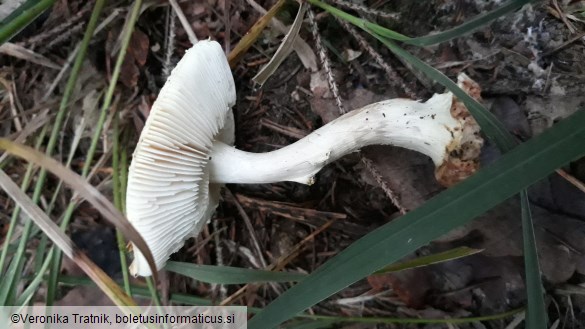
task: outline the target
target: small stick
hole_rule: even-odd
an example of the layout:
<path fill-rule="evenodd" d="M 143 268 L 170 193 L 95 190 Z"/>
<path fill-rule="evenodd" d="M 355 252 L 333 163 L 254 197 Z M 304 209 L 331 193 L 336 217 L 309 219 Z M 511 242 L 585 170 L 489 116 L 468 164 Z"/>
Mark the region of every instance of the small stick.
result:
<path fill-rule="evenodd" d="M 246 227 L 249 231 L 254 249 L 255 249 L 261 264 L 264 268 L 268 265 L 262 253 L 262 249 L 259 243 L 250 219 L 238 201 L 234 196 L 229 189 L 225 189 L 227 197 L 231 199 L 233 203 L 236 207 L 240 215 L 244 220 Z"/>
<path fill-rule="evenodd" d="M 254 229 L 250 219 L 247 215 L 245 211 L 235 196 L 231 192 L 229 189 L 225 188 L 226 194 L 232 201 L 236 207 L 238 211 L 242 217 L 251 237 L 252 242 L 257 254 L 261 264 L 264 269 L 268 266 L 266 261 L 264 257 Z M 279 294 L 281 293 L 281 290 L 276 284 L 272 283 L 271 286 L 276 293 Z"/>
<path fill-rule="evenodd" d="M 301 139 L 305 137 L 308 133 L 307 132 L 297 128 L 281 125 L 270 120 L 266 119 L 261 119 L 260 122 L 261 126 L 265 127 L 276 132 L 295 139 Z"/>
<path fill-rule="evenodd" d="M 168 0 L 176 14 L 180 21 L 184 29 L 187 34 L 190 41 L 193 45 L 197 43 L 198 39 L 195 34 L 192 28 L 182 10 L 176 0 Z"/>
<path fill-rule="evenodd" d="M 585 193 L 585 183 L 581 182 L 579 179 L 568 173 L 565 170 L 561 169 L 557 169 L 556 172 L 562 177 L 570 183 L 580 190 Z"/>
<path fill-rule="evenodd" d="M 295 246 L 288 255 L 285 255 L 281 257 L 273 264 L 266 268 L 266 270 L 273 271 L 278 271 L 282 270 L 285 266 L 298 256 L 299 253 L 306 247 L 308 242 L 313 241 L 316 236 L 324 231 L 332 225 L 338 218 L 333 218 L 320 227 L 310 234 Z M 237 299 L 241 297 L 248 288 L 250 284 L 247 284 L 241 288 L 230 296 L 222 301 L 218 306 L 224 306 L 229 305 Z"/>

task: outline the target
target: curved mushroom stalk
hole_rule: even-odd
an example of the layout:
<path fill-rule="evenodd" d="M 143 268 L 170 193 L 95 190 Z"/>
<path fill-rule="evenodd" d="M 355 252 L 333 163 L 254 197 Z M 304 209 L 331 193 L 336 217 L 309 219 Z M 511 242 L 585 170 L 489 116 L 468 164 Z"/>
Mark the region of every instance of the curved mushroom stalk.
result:
<path fill-rule="evenodd" d="M 314 183 L 314 175 L 326 165 L 349 153 L 356 151 L 367 145 L 392 145 L 406 148 L 425 154 L 431 158 L 437 167 L 436 174 L 438 180 L 444 185 L 451 185 L 468 176 L 476 170 L 478 165 L 477 159 L 482 143 L 478 133 L 479 129 L 476 123 L 468 114 L 464 106 L 450 93 L 435 95 L 424 103 L 407 99 L 392 99 L 373 104 L 351 112 L 333 121 L 293 144 L 277 150 L 265 153 L 251 153 L 242 151 L 219 141 L 214 142 L 210 158 L 210 182 L 221 183 L 269 183 L 287 181 L 309 184 Z M 478 86 L 462 74 L 459 79 L 461 86 L 469 90 Z"/>
<path fill-rule="evenodd" d="M 129 220 L 145 240 L 154 257 L 157 268 L 162 268 L 172 253 L 178 251 L 186 239 L 198 234 L 211 217 L 217 206 L 222 183 L 262 183 L 289 181 L 311 184 L 314 176 L 323 166 L 349 153 L 371 144 L 391 144 L 415 150 L 430 156 L 438 168 L 436 172 L 439 181 L 447 185 L 467 176 L 477 168 L 476 158 L 482 143 L 477 126 L 462 104 L 449 93 L 436 95 L 424 103 L 403 99 L 390 100 L 370 105 L 341 117 L 294 144 L 279 150 L 262 154 L 242 152 L 230 146 L 234 140 L 233 116 L 231 109 L 236 100 L 235 86 L 227 60 L 220 45 L 212 41 L 200 41 L 189 50 L 174 69 L 154 104 L 138 142 L 129 171 L 127 195 L 127 215 Z M 133 247 L 135 257 L 130 269 L 133 275 L 149 276 L 152 272 L 140 251 Z M 479 93 L 476 85 L 465 76 L 460 76 L 460 85 L 477 97 Z"/>

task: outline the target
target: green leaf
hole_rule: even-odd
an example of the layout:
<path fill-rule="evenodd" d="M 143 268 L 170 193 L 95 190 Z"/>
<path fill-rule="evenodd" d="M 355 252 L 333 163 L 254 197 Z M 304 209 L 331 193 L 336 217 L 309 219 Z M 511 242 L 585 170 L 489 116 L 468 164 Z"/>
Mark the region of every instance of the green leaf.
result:
<path fill-rule="evenodd" d="M 521 308 L 497 314 L 475 317 L 451 318 L 401 318 L 379 317 L 356 317 L 334 316 L 312 315 L 306 317 L 317 321 L 314 322 L 323 322 L 323 324 L 340 323 L 352 323 L 350 322 L 368 324 L 458 324 L 479 322 L 502 319 L 515 315 L 523 311 Z M 301 315 L 298 317 L 302 317 L 305 315 Z"/>
<path fill-rule="evenodd" d="M 7 41 L 32 22 L 41 14 L 51 6 L 52 6 L 55 0 L 28 0 L 7 17 L 0 23 L 0 45 Z"/>
<path fill-rule="evenodd" d="M 283 328 L 305 329 L 314 328 L 327 328 L 337 323 L 355 323 L 372 324 L 377 323 L 394 324 L 398 323 L 407 324 L 417 323 L 418 324 L 426 324 L 449 323 L 458 324 L 503 319 L 522 312 L 522 308 L 491 315 L 484 315 L 479 317 L 451 318 L 444 319 L 438 318 L 433 319 L 415 318 L 366 317 L 327 316 L 323 315 L 302 313 L 296 315 L 297 320 L 293 320 L 287 323 Z M 197 297 L 190 295 L 178 293 L 170 293 L 169 297 L 169 301 L 176 303 L 197 306 L 201 305 L 208 306 L 214 305 L 212 300 Z M 86 277 L 74 277 L 63 275 L 59 277 L 60 283 L 68 286 L 75 287 L 80 285 L 89 286 L 95 286 L 95 283 Z M 136 297 L 151 298 L 150 292 L 145 287 L 134 285 L 130 287 Z M 254 314 L 262 311 L 262 308 L 252 307 L 248 307 L 248 313 Z"/>
<path fill-rule="evenodd" d="M 389 265 L 380 270 L 375 272 L 375 274 L 381 274 L 395 272 L 420 267 L 436 264 L 449 261 L 460 258 L 476 254 L 483 251 L 482 249 L 476 249 L 465 247 L 460 247 L 449 250 L 442 252 L 429 255 L 402 262 Z"/>
<path fill-rule="evenodd" d="M 300 320 L 296 320 L 286 324 L 283 328 L 286 329 L 326 329 L 333 328 L 336 323 L 335 321 L 323 320 L 312 320 L 302 319 Z"/>
<path fill-rule="evenodd" d="M 463 102 L 481 127 L 483 132 L 504 152 L 509 151 L 515 145 L 515 141 L 513 137 L 499 121 L 495 117 L 473 98 L 468 95 L 453 82 L 442 73 L 422 61 L 396 45 L 391 41 L 375 34 L 372 35 L 382 42 L 393 52 L 406 60 L 417 69 L 436 81 L 442 84 Z M 543 297 L 543 290 L 540 281 L 540 268 L 538 262 L 536 242 L 534 238 L 530 208 L 526 191 L 522 191 L 521 197 L 523 201 L 521 204 L 525 262 L 525 266 L 528 304 L 527 319 L 530 328 L 541 329 L 546 328 L 546 312 Z M 529 224 L 531 227 L 524 227 Z"/>
<path fill-rule="evenodd" d="M 363 29 L 369 29 L 394 40 L 406 42 L 412 38 L 404 35 L 381 26 L 362 19 L 349 14 L 332 6 L 322 2 L 318 0 L 308 0 L 308 2 L 323 9 L 332 14 L 353 24 L 354 25 Z"/>
<path fill-rule="evenodd" d="M 200 265 L 196 264 L 177 262 L 168 262 L 165 268 L 169 271 L 184 275 L 191 278 L 208 283 L 221 284 L 243 284 L 257 282 L 284 282 L 299 281 L 307 277 L 306 274 L 281 272 L 274 272 L 262 270 L 258 270 L 225 266 Z"/>
<path fill-rule="evenodd" d="M 357 241 L 320 267 L 312 274 L 280 296 L 249 322 L 250 328 L 272 328 L 291 318 L 298 313 L 390 263 L 394 262 L 453 229 L 464 224 L 544 177 L 555 169 L 585 154 L 585 112 L 579 111 L 547 131 L 504 155 L 492 165 L 481 170 L 475 175 L 438 195 L 417 209 L 375 230 Z"/>
<path fill-rule="evenodd" d="M 526 4 L 537 1 L 535 0 L 512 0 L 491 11 L 477 16 L 458 26 L 448 30 L 435 34 L 415 38 L 405 41 L 407 43 L 418 46 L 427 46 L 437 44 L 456 38 L 460 37 L 486 25 L 492 21 L 520 8 Z"/>
<path fill-rule="evenodd" d="M 537 1 L 535 0 L 512 0 L 497 8 L 489 12 L 479 15 L 464 23 L 458 26 L 442 32 L 425 36 L 413 38 L 360 18 L 356 17 L 334 7 L 318 0 L 308 0 L 308 2 L 323 9 L 332 14 L 353 24 L 358 27 L 370 30 L 382 37 L 398 41 L 417 46 L 428 46 L 437 44 L 460 37 L 486 25 L 492 21 L 505 15 L 519 8 L 528 3 Z"/>
<path fill-rule="evenodd" d="M 526 271 L 527 303 L 526 328 L 546 328 L 547 320 L 547 314 L 544 308 L 544 300 L 536 242 L 530 209 L 530 205 L 527 191 L 525 190 L 520 193 L 521 202 L 523 241 L 524 259 Z"/>

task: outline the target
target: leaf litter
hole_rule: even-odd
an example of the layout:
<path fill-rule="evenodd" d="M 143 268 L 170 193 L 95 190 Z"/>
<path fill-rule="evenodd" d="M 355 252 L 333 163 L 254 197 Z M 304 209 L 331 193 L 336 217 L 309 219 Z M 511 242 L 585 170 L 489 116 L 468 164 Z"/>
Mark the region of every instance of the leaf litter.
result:
<path fill-rule="evenodd" d="M 363 234 L 415 208 L 442 190 L 434 180 L 431 160 L 411 151 L 374 145 L 324 168 L 313 187 L 287 183 L 230 187 L 250 221 L 264 257 L 270 264 L 289 256 L 284 269 L 309 273 Z M 550 7 L 537 3 L 472 34 L 438 46 L 408 49 L 420 58 L 439 67 L 451 77 L 464 70 L 483 87 L 485 101 L 516 136 L 529 139 L 585 104 L 582 56 L 583 44 L 569 31 L 562 16 L 569 7 Z M 518 201 L 514 199 L 416 252 L 409 259 L 462 246 L 484 249 L 482 253 L 446 262 L 362 280 L 314 308 L 315 313 L 349 316 L 454 317 L 499 313 L 524 305 L 522 248 Z M 331 98 L 327 78 L 314 70 L 312 54 L 303 48 L 303 62 L 295 55 L 288 56 L 260 90 L 250 80 L 260 70 L 257 60 L 268 61 L 279 46 L 283 31 L 280 25 L 272 35 L 270 26 L 232 69 L 238 85 L 238 103 L 234 109 L 237 129 L 237 145 L 244 150 L 259 152 L 281 148 L 340 114 L 335 100 Z M 545 286 L 563 310 L 571 309 L 576 319 L 584 319 L 585 299 L 577 296 L 568 301 L 555 295 L 554 288 L 566 284 L 581 284 L 585 276 L 585 199 L 582 192 L 558 176 L 551 176 L 531 188 L 535 224 Z M 142 125 L 162 81 L 163 57 L 157 47 L 165 44 L 165 7 L 152 7 L 144 12 L 133 35 L 117 92 L 121 100 L 122 128 L 130 155 Z M 328 41 L 328 50 L 345 108 L 352 109 L 379 100 L 405 95 L 404 90 L 388 85 L 388 71 L 341 26 L 325 14 L 316 16 L 322 39 Z M 189 241 L 173 260 L 207 264 L 218 264 L 255 268 L 261 264 L 239 210 L 233 202 L 223 202 L 214 217 L 221 231 L 207 229 L 198 237 Z M 39 100 L 58 72 L 29 61 L 5 57 L 0 58 L 0 74 L 15 87 L 14 92 L 0 89 L 0 128 L 3 136 L 16 136 L 16 114 L 25 126 L 46 108 L 31 113 L 26 110 L 60 98 L 61 86 L 46 100 Z M 107 55 L 115 44 L 124 15 L 117 16 L 114 24 L 95 36 L 82 76 L 88 77 L 75 92 L 72 117 L 64 129 L 57 158 L 65 162 L 71 145 L 80 145 L 72 154 L 74 163 L 83 161 L 89 134 L 74 133 L 78 122 L 89 114 L 74 109 L 108 81 L 111 59 Z M 455 25 L 483 10 L 486 2 L 472 1 L 454 7 L 440 0 L 421 3 L 398 1 L 375 7 L 391 13 L 401 13 L 398 19 L 378 21 L 410 35 L 423 35 Z M 227 1 L 205 0 L 179 4 L 198 37 L 210 37 L 221 42 L 226 35 L 226 16 L 230 19 L 231 50 L 264 13 L 244 2 L 229 1 L 229 12 L 225 12 Z M 76 24 L 82 3 L 65 1 L 13 41 L 33 52 L 38 48 L 45 66 L 62 65 L 82 34 L 72 31 L 62 48 L 42 49 L 33 39 L 46 31 L 57 31 L 64 20 Z M 369 39 L 386 63 L 421 100 L 441 89 L 411 70 Z M 250 285 L 237 295 L 242 286 L 226 287 L 235 304 L 262 306 L 274 299 L 285 286 L 277 283 L 275 287 Z M 168 290 L 217 299 L 220 294 L 218 288 L 169 273 Z M 107 227 L 102 216 L 81 203 L 71 229 L 89 241 L 89 232 Z M 101 192 L 111 197 L 109 162 L 104 163 L 91 182 L 102 187 Z M 17 183 L 23 179 L 22 161 L 9 158 L 3 168 Z M 189 45 L 187 34 L 177 23 L 175 61 Z M 564 169 L 582 181 L 585 177 L 585 162 L 580 159 Z M 293 23 L 296 7 L 285 8 L 275 19 L 287 26 Z M 2 217 L 3 224 L 15 205 L 1 193 Z M 312 49 L 314 41 L 307 25 L 302 27 L 296 42 L 307 42 Z M 53 214 L 54 220 L 72 195 L 62 190 Z M 487 144 L 482 155 L 486 164 L 497 158 L 498 153 Z M 106 158 L 111 131 L 105 134 L 101 155 Z M 213 234 L 217 234 L 225 247 L 218 255 Z M 269 10 L 274 2 L 260 0 L 255 6 Z M 582 33 L 583 25 L 573 19 L 572 25 Z M 49 118 L 57 108 L 47 105 Z M 504 327 L 504 322 L 492 322 L 494 328 Z M 111 275 L 119 275 L 120 269 L 109 269 Z M 307 235 L 324 228 L 307 241 Z M 25 138 L 32 145 L 34 134 Z M 372 8 L 380 4 L 365 2 Z"/>

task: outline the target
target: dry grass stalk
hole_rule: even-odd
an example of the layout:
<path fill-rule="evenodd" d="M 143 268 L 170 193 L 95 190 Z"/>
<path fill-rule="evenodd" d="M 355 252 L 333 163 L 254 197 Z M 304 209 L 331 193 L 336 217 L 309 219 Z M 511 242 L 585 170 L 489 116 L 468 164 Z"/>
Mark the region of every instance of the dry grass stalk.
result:
<path fill-rule="evenodd" d="M 313 10 L 310 8 L 307 9 L 309 22 L 311 29 L 315 42 L 316 47 L 318 51 L 320 60 L 327 77 L 328 82 L 331 92 L 332 92 L 339 110 L 340 114 L 346 113 L 342 101 L 331 67 L 329 59 L 325 48 L 323 45 L 315 18 Z"/>

